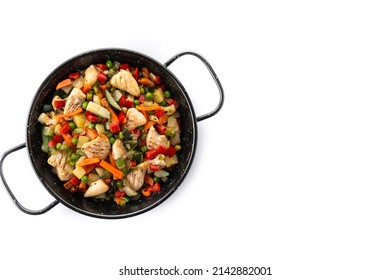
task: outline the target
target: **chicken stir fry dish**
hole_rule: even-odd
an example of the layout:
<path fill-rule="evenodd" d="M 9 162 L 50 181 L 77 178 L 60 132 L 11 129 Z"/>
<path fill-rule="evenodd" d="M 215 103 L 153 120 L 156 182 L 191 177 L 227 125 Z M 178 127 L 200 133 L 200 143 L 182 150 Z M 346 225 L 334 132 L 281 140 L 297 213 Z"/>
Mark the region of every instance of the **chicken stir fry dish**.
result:
<path fill-rule="evenodd" d="M 178 163 L 177 153 L 181 149 L 178 104 L 159 76 L 154 74 L 144 67 L 136 67 L 115 61 L 108 60 L 100 64 L 95 64 L 70 74 L 53 89 L 53 97 L 50 104 L 45 104 L 38 120 L 42 125 L 42 150 L 48 154 L 48 163 L 62 182 L 64 187 L 71 192 L 80 192 L 84 197 L 112 201 L 121 206 L 134 200 L 151 196 L 160 190 L 168 179 L 170 170 Z"/>

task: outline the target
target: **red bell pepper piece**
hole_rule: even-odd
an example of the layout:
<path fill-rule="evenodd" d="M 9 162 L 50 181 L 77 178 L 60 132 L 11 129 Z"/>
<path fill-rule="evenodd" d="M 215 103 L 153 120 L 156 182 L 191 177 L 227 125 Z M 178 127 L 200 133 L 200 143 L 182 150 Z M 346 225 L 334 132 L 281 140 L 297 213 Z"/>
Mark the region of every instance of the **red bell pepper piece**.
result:
<path fill-rule="evenodd" d="M 93 122 L 98 122 L 98 117 L 91 113 L 92 112 L 86 111 L 85 114 L 87 120 L 90 120 L 88 121 L 95 123 Z"/>
<path fill-rule="evenodd" d="M 68 134 L 66 133 L 70 132 L 71 129 L 69 125 L 67 124 L 66 124 L 61 128 L 60 132 L 61 130 L 61 134 Z"/>
<path fill-rule="evenodd" d="M 153 193 L 161 190 L 161 186 L 160 183 L 156 182 L 153 186 L 149 186 L 145 188 L 145 192 L 146 191 Z"/>
<path fill-rule="evenodd" d="M 123 191 L 116 191 L 115 193 L 115 197 L 122 197 L 126 195 L 127 194 Z"/>
<path fill-rule="evenodd" d="M 156 164 L 150 164 L 150 166 L 149 166 L 151 171 L 156 172 L 154 171 L 159 171 L 160 169 L 160 165 Z"/>
<path fill-rule="evenodd" d="M 164 125 L 160 124 L 157 124 L 155 127 L 157 132 L 162 135 L 164 135 L 165 130 L 167 129 Z"/>
<path fill-rule="evenodd" d="M 98 79 L 100 83 L 104 83 L 107 79 L 107 77 L 104 73 L 99 71 L 97 75 L 97 79 Z"/>
<path fill-rule="evenodd" d="M 167 98 L 167 103 L 170 105 L 174 104 L 173 105 L 175 106 L 176 110 L 179 106 L 178 102 L 176 100 L 169 98 L 168 100 Z"/>
<path fill-rule="evenodd" d="M 125 63 L 120 65 L 120 69 L 121 69 L 125 70 L 130 69 L 129 64 Z"/>
<path fill-rule="evenodd" d="M 132 133 L 130 134 L 141 135 L 141 133 L 142 133 L 140 129 L 136 128 L 130 132 Z"/>
<path fill-rule="evenodd" d="M 165 154 L 166 156 L 171 157 L 176 154 L 176 150 L 177 151 L 174 147 L 170 146 L 167 150 Z"/>
<path fill-rule="evenodd" d="M 69 79 L 74 80 L 78 78 L 79 78 L 80 75 L 79 72 L 75 72 L 68 75 Z"/>
<path fill-rule="evenodd" d="M 54 100 L 53 104 L 55 108 L 63 108 L 65 106 L 66 102 L 66 100 Z"/>
<path fill-rule="evenodd" d="M 52 148 L 56 146 L 56 142 L 54 140 L 50 140 L 49 142 L 48 140 L 48 144 L 49 148 Z"/>
<path fill-rule="evenodd" d="M 165 155 L 167 150 L 168 149 L 160 145 L 157 149 L 157 154 L 161 154 Z"/>
<path fill-rule="evenodd" d="M 118 116 L 118 120 L 120 124 L 124 124 L 126 120 L 126 114 L 122 111 L 121 111 L 116 115 Z"/>
<path fill-rule="evenodd" d="M 71 185 L 77 186 L 80 182 L 80 180 L 75 176 L 74 176 L 68 181 L 71 181 L 69 182 L 73 184 Z"/>
<path fill-rule="evenodd" d="M 133 69 L 133 73 L 132 73 L 134 78 L 137 80 L 139 79 L 139 68 L 137 67 Z"/>
<path fill-rule="evenodd" d="M 146 160 L 150 160 L 154 158 L 158 155 L 157 150 L 152 149 L 145 152 L 145 158 Z"/>
<path fill-rule="evenodd" d="M 162 109 L 156 110 L 156 114 L 155 112 L 156 117 L 160 118 L 161 117 L 165 114 L 165 111 Z"/>
<path fill-rule="evenodd" d="M 129 108 L 133 107 L 133 103 L 134 105 L 133 101 L 129 100 L 131 99 L 126 99 L 125 103 L 125 107 Z"/>
<path fill-rule="evenodd" d="M 108 66 L 107 68 L 106 64 L 96 64 L 96 67 L 100 69 L 102 71 L 108 70 Z"/>
<path fill-rule="evenodd" d="M 118 122 L 111 122 L 109 125 L 110 131 L 113 133 L 119 133 L 121 131 L 120 126 Z"/>
<path fill-rule="evenodd" d="M 61 143 L 63 139 L 61 136 L 57 135 L 53 135 L 53 140 L 57 145 L 57 143 Z"/>
<path fill-rule="evenodd" d="M 119 100 L 119 105 L 122 107 L 124 107 L 126 102 L 126 96 L 124 95 L 122 95 Z"/>

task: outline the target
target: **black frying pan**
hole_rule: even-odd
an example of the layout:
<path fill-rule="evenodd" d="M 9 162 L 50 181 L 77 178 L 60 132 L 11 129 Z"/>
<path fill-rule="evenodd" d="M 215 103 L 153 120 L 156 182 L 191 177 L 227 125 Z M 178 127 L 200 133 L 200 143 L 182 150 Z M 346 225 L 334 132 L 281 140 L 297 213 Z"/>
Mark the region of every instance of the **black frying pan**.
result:
<path fill-rule="evenodd" d="M 211 66 L 201 55 L 193 52 L 181 52 L 163 64 L 141 53 L 123 49 L 100 49 L 83 53 L 72 58 L 61 64 L 46 78 L 37 91 L 34 98 L 28 115 L 27 130 L 27 142 L 13 148 L 3 154 L 0 160 L 0 176 L 5 187 L 17 207 L 22 211 L 28 214 L 36 215 L 45 213 L 60 202 L 74 211 L 90 216 L 100 218 L 124 218 L 140 214 L 153 208 L 165 201 L 182 183 L 190 168 L 194 158 L 197 142 L 197 122 L 208 118 L 216 114 L 222 108 L 224 97 L 223 90 L 218 78 Z M 136 67 L 146 67 L 155 74 L 160 76 L 179 104 L 178 110 L 181 117 L 181 144 L 182 148 L 178 154 L 179 158 L 179 164 L 170 174 L 168 182 L 164 183 L 161 191 L 149 197 L 130 203 L 123 207 L 118 206 L 114 203 L 101 202 L 90 199 L 86 199 L 79 193 L 71 193 L 63 187 L 63 184 L 53 172 L 47 162 L 47 155 L 41 151 L 42 140 L 41 135 L 41 125 L 37 122 L 38 117 L 43 110 L 43 105 L 51 102 L 56 85 L 74 71 L 87 68 L 89 65 L 103 62 L 109 59 L 116 60 Z M 19 203 L 6 182 L 3 171 L 3 162 L 9 154 L 26 147 L 34 170 L 43 185 L 56 200 L 41 210 L 31 210 L 24 207 Z M 193 55 L 202 61 L 212 76 L 219 90 L 220 98 L 217 107 L 210 113 L 197 117 L 187 92 L 179 81 L 167 67 L 182 55 Z"/>

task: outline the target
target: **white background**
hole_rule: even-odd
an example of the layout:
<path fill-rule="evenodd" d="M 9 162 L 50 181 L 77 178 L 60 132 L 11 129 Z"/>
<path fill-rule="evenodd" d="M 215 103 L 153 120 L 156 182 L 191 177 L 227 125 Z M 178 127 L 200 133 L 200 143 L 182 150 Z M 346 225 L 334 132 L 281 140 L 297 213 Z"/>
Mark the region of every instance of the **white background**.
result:
<path fill-rule="evenodd" d="M 270 266 L 273 275 L 263 279 L 390 279 L 390 231 L 390 151 L 389 147 L 390 99 L 390 7 L 383 1 L 197 1 L 69 1 L 2 1 L 0 5 L 1 100 L 0 104 L 1 136 L 0 153 L 25 141 L 27 115 L 33 96 L 45 77 L 63 61 L 84 51 L 105 47 L 119 47 L 139 51 L 163 63 L 176 53 L 186 50 L 197 51 L 207 58 L 222 82 L 226 96 L 224 107 L 215 117 L 199 123 L 198 148 L 193 167 L 182 186 L 163 204 L 143 215 L 121 220 L 103 220 L 81 215 L 60 204 L 46 214 L 39 216 L 26 215 L 15 207 L 4 189 L 0 189 L 1 228 L 0 233 L 0 279 L 150 279 L 150 277 L 119 276 L 119 269 L 125 266 L 199 268 L 211 270 L 213 266 Z M 38 210 L 53 200 L 35 176 L 25 149 L 10 156 L 5 165 L 4 172 L 17 196 L 26 207 Z M 217 91 L 206 70 L 195 59 L 183 58 L 170 67 L 190 94 L 198 116 L 213 109 L 218 99 Z M 210 276 L 188 277 L 178 276 L 165 279 L 215 279 Z M 256 279 L 261 277 L 230 277 L 224 279 Z"/>

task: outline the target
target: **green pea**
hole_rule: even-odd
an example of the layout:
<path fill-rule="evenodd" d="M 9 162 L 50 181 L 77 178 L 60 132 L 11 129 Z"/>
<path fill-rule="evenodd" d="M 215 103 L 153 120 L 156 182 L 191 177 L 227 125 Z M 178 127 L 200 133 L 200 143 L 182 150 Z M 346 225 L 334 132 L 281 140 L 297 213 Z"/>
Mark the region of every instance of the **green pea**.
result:
<path fill-rule="evenodd" d="M 69 126 L 71 129 L 75 129 L 76 128 L 76 124 L 74 122 L 70 122 L 69 125 Z"/>
<path fill-rule="evenodd" d="M 95 124 L 91 123 L 87 126 L 91 129 L 94 129 L 95 128 Z"/>
<path fill-rule="evenodd" d="M 86 102 L 85 100 L 82 104 L 82 108 L 85 109 L 87 108 L 88 104 L 87 100 Z"/>
<path fill-rule="evenodd" d="M 61 149 L 62 145 L 61 143 L 57 143 L 56 145 L 56 149 L 59 150 Z"/>
<path fill-rule="evenodd" d="M 147 92 L 145 96 L 146 98 L 150 100 L 153 99 L 153 93 L 151 92 Z"/>
<path fill-rule="evenodd" d="M 171 94 L 170 91 L 166 90 L 164 93 L 165 98 L 170 98 Z"/>
<path fill-rule="evenodd" d="M 78 141 L 78 139 L 76 138 L 72 138 L 72 141 L 71 141 L 73 145 L 77 145 Z"/>
<path fill-rule="evenodd" d="M 168 105 L 166 100 L 163 100 L 159 105 L 163 107 L 166 107 Z"/>
<path fill-rule="evenodd" d="M 75 153 L 72 153 L 71 157 L 70 158 L 71 161 L 77 161 L 79 159 L 79 155 Z"/>
<path fill-rule="evenodd" d="M 114 137 L 110 137 L 109 140 L 111 144 L 114 144 L 115 140 L 116 141 Z"/>
<path fill-rule="evenodd" d="M 134 105 L 138 106 L 139 104 L 140 106 L 140 101 L 138 100 L 134 100 Z"/>
<path fill-rule="evenodd" d="M 145 94 L 145 89 L 146 88 L 142 87 L 140 89 L 140 94 Z"/>
<path fill-rule="evenodd" d="M 82 182 L 87 183 L 88 183 L 88 177 L 84 175 L 81 179 Z"/>
<path fill-rule="evenodd" d="M 143 153 L 147 151 L 148 150 L 147 146 L 143 146 L 142 145 L 141 150 Z"/>
<path fill-rule="evenodd" d="M 52 137 L 54 134 L 54 130 L 50 130 L 48 134 L 49 137 Z"/>

